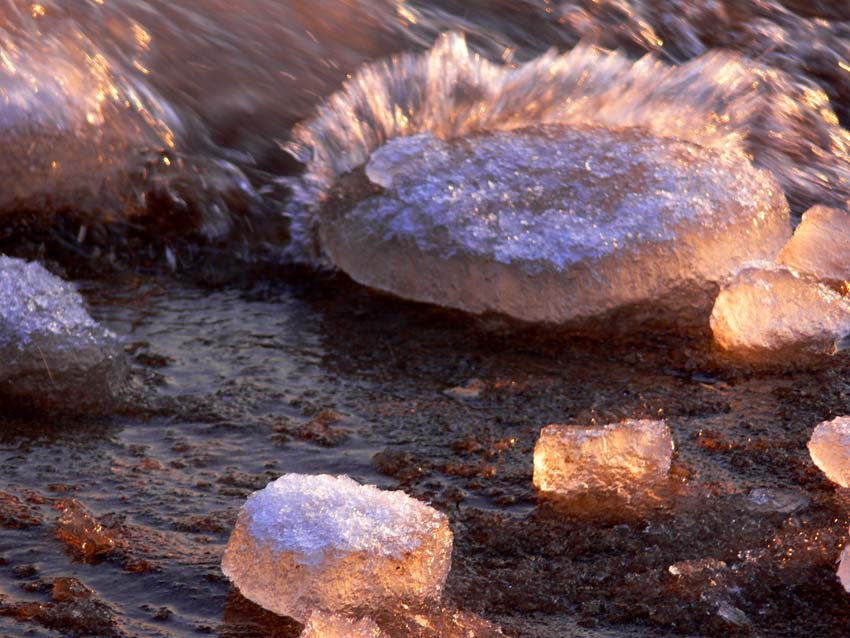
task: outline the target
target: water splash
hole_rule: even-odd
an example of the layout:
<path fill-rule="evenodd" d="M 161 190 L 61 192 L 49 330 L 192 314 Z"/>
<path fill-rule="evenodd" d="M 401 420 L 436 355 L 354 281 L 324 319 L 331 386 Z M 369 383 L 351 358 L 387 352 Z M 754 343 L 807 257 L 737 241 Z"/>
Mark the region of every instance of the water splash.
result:
<path fill-rule="evenodd" d="M 634 61 L 622 54 L 584 43 L 559 56 L 553 50 L 534 60 L 514 67 L 494 64 L 470 50 L 463 35 L 451 33 L 440 38 L 432 50 L 422 55 L 406 54 L 363 68 L 336 94 L 319 107 L 315 116 L 294 130 L 290 151 L 308 166 L 304 177 L 295 183 L 296 203 L 292 208 L 293 255 L 309 259 L 315 230 L 313 211 L 337 177 L 365 162 L 371 152 L 391 138 L 429 132 L 444 138 L 460 137 L 477 130 L 509 130 L 542 123 L 613 127 L 642 127 L 661 137 L 681 139 L 708 147 L 741 150 L 751 155 L 757 165 L 773 171 L 797 211 L 820 201 L 843 207 L 850 199 L 850 133 L 840 127 L 825 92 L 809 83 L 731 52 L 712 51 L 682 65 L 668 65 L 650 54 Z"/>
<path fill-rule="evenodd" d="M 0 0 L 0 177 L 0 223 L 7 224 L 23 212 L 53 224 L 57 213 L 69 213 L 87 222 L 146 224 L 156 217 L 175 217 L 169 223 L 193 229 L 201 238 L 220 239 L 232 230 L 235 220 L 247 211 L 258 216 L 265 212 L 261 196 L 247 176 L 273 149 L 282 156 L 275 138 L 285 138 L 292 123 L 307 114 L 315 101 L 338 85 L 344 75 L 372 56 L 384 55 L 391 46 L 406 46 L 401 23 L 385 20 L 396 5 L 386 0 L 323 0 L 316 2 L 260 0 L 244 11 L 223 0 L 187 0 L 176 5 L 150 0 L 83 0 L 69 4 L 58 0 Z M 152 233 L 166 225 L 154 219 Z"/>
<path fill-rule="evenodd" d="M 202 239 L 218 239 L 232 232 L 247 215 L 250 225 L 277 217 L 285 198 L 270 176 L 294 171 L 285 147 L 309 162 L 306 178 L 296 183 L 297 201 L 286 209 L 294 227 L 293 255 L 307 260 L 312 208 L 337 173 L 349 169 L 389 137 L 431 130 L 450 136 L 481 128 L 500 128 L 559 121 L 622 126 L 635 124 L 709 145 L 738 145 L 780 178 L 796 214 L 817 203 L 844 208 L 848 199 L 848 134 L 839 124 L 850 119 L 850 11 L 839 4 L 807 6 L 798 0 L 699 0 L 359 0 L 256 0 L 247 11 L 226 0 L 187 0 L 178 4 L 151 0 L 39 0 L 0 0 L 0 222 L 4 224 L 23 210 L 52 222 L 58 213 L 88 214 L 94 220 L 132 224 L 155 236 L 170 224 L 190 228 Z M 291 125 L 307 116 L 352 73 L 349 83 L 292 134 Z M 446 36 L 430 51 L 435 38 L 448 31 L 463 31 L 468 37 Z M 368 62 L 403 50 L 387 62 Z"/>

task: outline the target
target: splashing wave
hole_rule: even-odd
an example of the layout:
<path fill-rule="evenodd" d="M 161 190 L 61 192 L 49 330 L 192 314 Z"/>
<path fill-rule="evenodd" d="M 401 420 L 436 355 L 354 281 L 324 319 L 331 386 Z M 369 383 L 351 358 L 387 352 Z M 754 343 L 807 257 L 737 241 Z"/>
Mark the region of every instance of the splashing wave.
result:
<path fill-rule="evenodd" d="M 622 54 L 584 43 L 561 55 L 551 52 L 517 67 L 497 65 L 472 52 L 461 34 L 451 33 L 440 38 L 432 50 L 423 54 L 404 54 L 363 68 L 336 94 L 319 107 L 315 116 L 294 129 L 291 152 L 308 166 L 305 175 L 294 183 L 297 201 L 291 208 L 294 258 L 310 258 L 315 220 L 312 212 L 338 176 L 365 162 L 372 151 L 390 139 L 427 131 L 444 138 L 459 137 L 478 130 L 508 130 L 541 123 L 646 128 L 661 137 L 682 139 L 708 147 L 747 152 L 757 165 L 774 172 L 798 214 L 814 203 L 845 206 L 850 199 L 850 133 L 841 127 L 825 92 L 815 85 L 735 53 L 715 50 L 676 67 L 647 54 L 635 62 Z"/>

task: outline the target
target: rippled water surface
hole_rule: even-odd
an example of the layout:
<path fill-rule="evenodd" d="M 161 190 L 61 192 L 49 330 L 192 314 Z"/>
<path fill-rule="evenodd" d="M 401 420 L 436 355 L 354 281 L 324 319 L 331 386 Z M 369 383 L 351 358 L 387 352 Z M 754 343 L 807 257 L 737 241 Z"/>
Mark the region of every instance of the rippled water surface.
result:
<path fill-rule="evenodd" d="M 220 555 L 246 494 L 287 471 L 343 473 L 428 500 L 449 515 L 455 536 L 454 566 L 447 587 L 448 602 L 498 623 L 512 636 L 847 636 L 850 601 L 834 577 L 835 561 L 847 538 L 850 503 L 812 466 L 804 446 L 815 423 L 850 411 L 849 367 L 843 359 L 813 371 L 759 372 L 728 365 L 705 334 L 637 336 L 606 343 L 395 301 L 313 267 L 322 261 L 313 236 L 314 209 L 332 183 L 391 137 L 427 132 L 447 138 L 481 129 L 508 130 L 537 123 L 641 126 L 661 135 L 743 152 L 776 176 L 797 216 L 815 202 L 846 208 L 850 190 L 850 12 L 844 2 L 587 1 L 259 0 L 255 2 L 123 0 L 0 2 L 0 251 L 43 260 L 59 275 L 77 281 L 96 318 L 122 337 L 133 368 L 126 396 L 102 414 L 32 414 L 5 405 L 0 428 L 0 633 L 12 636 L 298 636 L 299 625 L 264 612 L 232 590 L 219 571 Z M 591 423 L 661 415 L 668 419 L 677 447 L 671 479 L 647 502 L 628 504 L 604 499 L 566 503 L 539 501 L 531 485 L 531 453 L 540 428 L 552 422 Z M 63 521 L 85 508 L 103 545 L 64 542 Z M 58 600 L 53 579 L 74 577 L 93 590 L 93 596 L 71 604 Z M 472 383 L 481 393 L 465 400 L 445 391 Z M 684 561 L 706 561 L 701 569 L 668 568 Z"/>

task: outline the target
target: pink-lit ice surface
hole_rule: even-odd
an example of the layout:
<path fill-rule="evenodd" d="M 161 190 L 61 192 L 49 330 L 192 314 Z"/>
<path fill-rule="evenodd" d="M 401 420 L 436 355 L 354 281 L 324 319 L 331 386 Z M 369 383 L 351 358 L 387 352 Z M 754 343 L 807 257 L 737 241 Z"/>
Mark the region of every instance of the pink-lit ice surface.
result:
<path fill-rule="evenodd" d="M 620 423 L 597 426 L 550 425 L 543 428 L 534 451 L 534 486 L 541 491 L 565 495 L 575 495 L 595 490 L 613 491 L 628 495 L 663 479 L 670 469 L 674 441 L 665 421 L 639 420 L 627 420 Z"/>
<path fill-rule="evenodd" d="M 800 356 L 818 356 L 829 355 L 844 347 L 841 342 L 850 332 L 850 301 L 837 290 L 811 277 L 780 266 L 765 264 L 743 270 L 727 284 L 717 297 L 710 321 L 714 338 L 723 349 L 753 360 L 792 362 L 800 360 Z"/>
<path fill-rule="evenodd" d="M 850 417 L 844 416 L 820 423 L 815 428 L 808 444 L 808 448 L 813 462 L 833 482 L 842 487 L 850 487 Z"/>
<path fill-rule="evenodd" d="M 788 210 L 781 188 L 767 172 L 755 169 L 741 153 L 704 148 L 692 143 L 657 137 L 643 129 L 544 125 L 515 130 L 474 133 L 461 139 L 443 140 L 429 134 L 394 139 L 373 153 L 364 172 L 378 192 L 342 212 L 331 205 L 320 219 L 321 243 L 330 260 L 360 283 L 407 298 L 478 313 L 499 312 L 526 321 L 554 323 L 579 322 L 625 308 L 651 304 L 647 318 L 677 324 L 705 321 L 719 283 L 748 260 L 773 258 L 791 234 Z"/>

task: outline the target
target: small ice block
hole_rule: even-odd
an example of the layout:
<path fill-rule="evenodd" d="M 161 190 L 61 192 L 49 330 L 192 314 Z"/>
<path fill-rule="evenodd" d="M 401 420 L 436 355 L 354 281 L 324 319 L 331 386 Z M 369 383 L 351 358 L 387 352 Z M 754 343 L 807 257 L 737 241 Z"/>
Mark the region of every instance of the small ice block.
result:
<path fill-rule="evenodd" d="M 406 602 L 419 603 L 439 598 L 451 564 L 452 535 L 445 515 L 400 491 L 383 491 L 373 486 L 362 485 L 345 476 L 286 474 L 250 496 L 242 508 L 222 560 L 222 570 L 244 596 L 271 611 L 303 622 L 315 610 L 354 615 L 360 612 Z"/>
<path fill-rule="evenodd" d="M 843 340 L 850 332 L 850 301 L 837 291 L 807 276 L 803 276 L 787 268 L 767 264 L 744 269 L 721 291 L 716 300 L 710 321 L 711 328 L 716 341 L 723 349 L 743 357 L 755 360 L 795 362 L 797 355 L 823 356 L 832 354 L 838 349 L 844 349 Z"/>
<path fill-rule="evenodd" d="M 608 490 L 627 493 L 643 485 L 659 481 L 665 477 L 670 467 L 673 448 L 673 440 L 669 429 L 664 421 L 642 420 L 627 420 L 621 423 L 600 426 L 550 425 L 542 429 L 534 451 L 534 486 L 541 491 L 563 494 L 573 494 L 595 490 Z"/>
<path fill-rule="evenodd" d="M 805 212 L 792 237 L 779 253 L 776 261 L 802 273 L 809 274 L 820 280 L 844 281 L 850 279 L 850 216 L 847 212 L 818 205 Z"/>
<path fill-rule="evenodd" d="M 808 448 L 813 462 L 833 482 L 845 488 L 850 486 L 850 417 L 844 416 L 820 423 L 815 428 L 808 444 Z"/>

